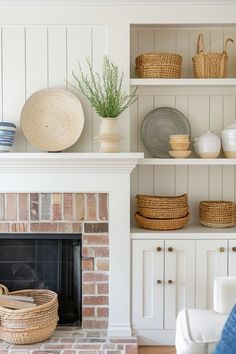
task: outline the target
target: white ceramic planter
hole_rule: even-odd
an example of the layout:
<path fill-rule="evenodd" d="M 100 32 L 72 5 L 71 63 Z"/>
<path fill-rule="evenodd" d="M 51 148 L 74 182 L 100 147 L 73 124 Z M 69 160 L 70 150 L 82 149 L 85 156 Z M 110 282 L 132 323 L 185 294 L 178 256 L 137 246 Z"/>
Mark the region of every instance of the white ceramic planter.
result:
<path fill-rule="evenodd" d="M 221 147 L 221 143 L 220 139 L 217 135 L 210 131 L 206 131 L 206 132 L 202 134 L 199 138 L 195 139 L 194 140 L 194 147 L 199 156 L 203 158 L 217 158 L 220 152 Z"/>
<path fill-rule="evenodd" d="M 118 152 L 118 144 L 121 139 L 122 141 L 122 137 L 118 134 L 118 118 L 101 118 L 100 131 L 100 132 L 99 136 L 94 138 L 100 141 L 100 147 L 99 152 L 113 153 Z"/>

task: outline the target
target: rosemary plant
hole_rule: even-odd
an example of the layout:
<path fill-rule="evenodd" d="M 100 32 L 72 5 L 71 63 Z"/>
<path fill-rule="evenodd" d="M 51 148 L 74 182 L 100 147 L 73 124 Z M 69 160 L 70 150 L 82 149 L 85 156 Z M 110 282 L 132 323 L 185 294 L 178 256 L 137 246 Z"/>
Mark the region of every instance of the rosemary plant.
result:
<path fill-rule="evenodd" d="M 88 75 L 85 75 L 82 70 L 80 63 L 79 66 L 79 73 L 71 72 L 75 80 L 73 87 L 81 92 L 88 100 L 100 117 L 107 118 L 116 118 L 125 110 L 136 101 L 137 97 L 135 95 L 137 89 L 130 95 L 125 94 L 122 89 L 124 72 L 120 74 L 117 66 L 111 62 L 106 55 L 103 60 L 102 73 L 101 77 L 97 72 L 94 72 L 90 59 L 87 59 L 88 69 Z"/>

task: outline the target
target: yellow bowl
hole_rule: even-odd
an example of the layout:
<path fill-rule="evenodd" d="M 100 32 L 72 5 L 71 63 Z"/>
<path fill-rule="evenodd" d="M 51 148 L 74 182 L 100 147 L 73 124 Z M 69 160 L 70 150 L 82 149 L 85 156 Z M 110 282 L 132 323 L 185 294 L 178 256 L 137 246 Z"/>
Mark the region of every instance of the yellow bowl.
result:
<path fill-rule="evenodd" d="M 173 142 L 171 141 L 169 142 L 172 149 L 172 150 L 177 151 L 184 151 L 188 150 L 190 143 L 191 142 Z"/>
<path fill-rule="evenodd" d="M 174 158 L 187 158 L 191 153 L 191 151 L 189 150 L 185 151 L 169 151 L 169 154 Z"/>

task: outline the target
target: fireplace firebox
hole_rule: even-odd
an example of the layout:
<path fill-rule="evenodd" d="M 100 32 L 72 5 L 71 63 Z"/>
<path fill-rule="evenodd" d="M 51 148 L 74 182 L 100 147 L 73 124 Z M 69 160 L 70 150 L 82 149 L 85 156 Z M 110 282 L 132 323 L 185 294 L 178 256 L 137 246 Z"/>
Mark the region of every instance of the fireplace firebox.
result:
<path fill-rule="evenodd" d="M 10 291 L 20 290 L 28 288 L 35 289 L 40 288 L 51 289 L 58 293 L 59 301 L 59 323 L 66 325 L 81 325 L 82 317 L 82 310 L 81 259 L 81 234 L 58 234 L 34 234 L 8 234 L 0 234 L 0 282 L 8 287 Z"/>

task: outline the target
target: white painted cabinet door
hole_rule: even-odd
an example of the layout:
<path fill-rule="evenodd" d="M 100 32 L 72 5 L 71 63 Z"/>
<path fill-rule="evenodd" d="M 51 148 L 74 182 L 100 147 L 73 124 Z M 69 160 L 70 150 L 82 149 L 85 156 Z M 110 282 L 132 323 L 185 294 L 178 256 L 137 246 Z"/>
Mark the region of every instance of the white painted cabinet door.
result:
<path fill-rule="evenodd" d="M 164 241 L 148 240 L 133 240 L 132 243 L 132 329 L 163 329 L 163 295 L 164 287 L 163 283 L 164 277 Z"/>
<path fill-rule="evenodd" d="M 165 243 L 165 308 L 164 325 L 165 329 L 175 329 L 177 315 L 180 310 L 184 308 L 195 308 L 195 240 L 167 240 Z"/>
<path fill-rule="evenodd" d="M 229 268 L 228 275 L 231 276 L 236 276 L 236 240 L 229 240 Z"/>
<path fill-rule="evenodd" d="M 200 240 L 196 242 L 196 308 L 209 309 L 213 309 L 213 285 L 215 277 L 220 276 L 227 276 L 227 240 Z"/>

